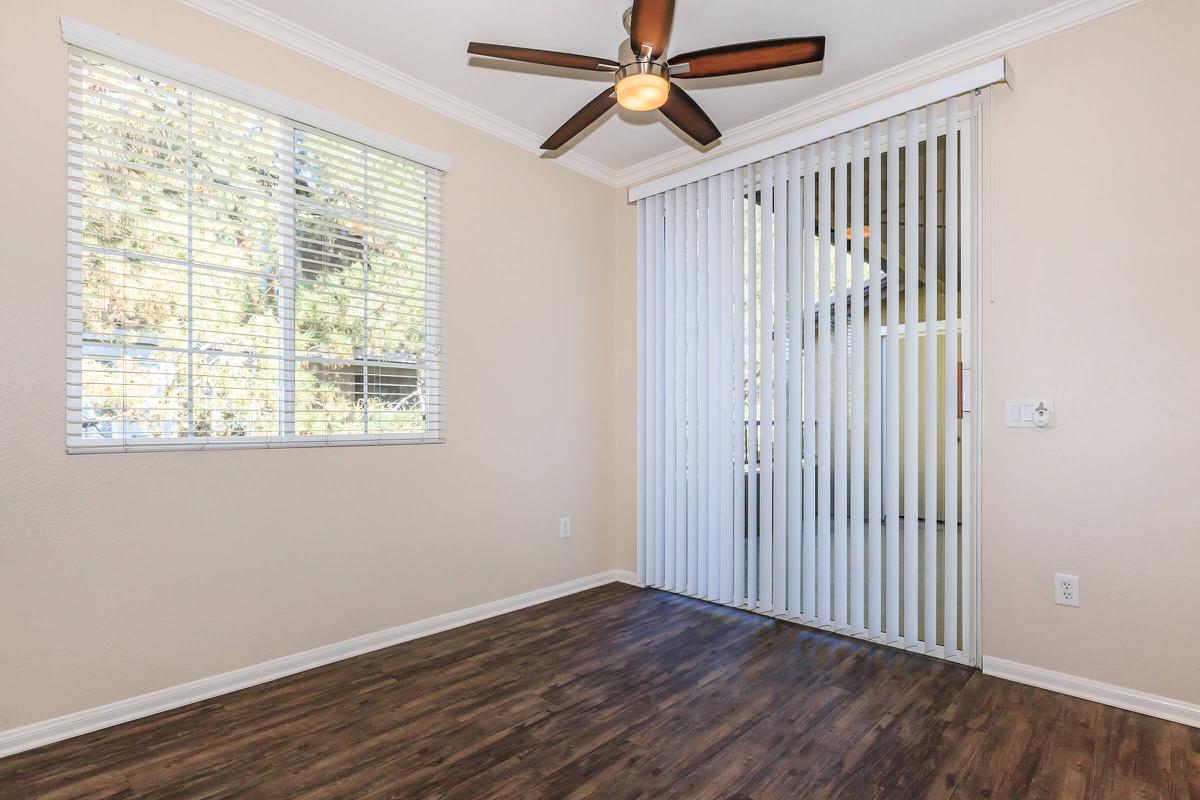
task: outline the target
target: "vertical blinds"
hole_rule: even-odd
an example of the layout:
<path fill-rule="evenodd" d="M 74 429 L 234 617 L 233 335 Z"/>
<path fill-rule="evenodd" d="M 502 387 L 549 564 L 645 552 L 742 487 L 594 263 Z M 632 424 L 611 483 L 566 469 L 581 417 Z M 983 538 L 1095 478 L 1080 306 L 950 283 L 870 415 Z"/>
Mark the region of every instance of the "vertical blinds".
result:
<path fill-rule="evenodd" d="M 953 98 L 639 200 L 638 570 L 646 584 L 968 663 L 975 661 L 972 600 L 976 573 L 971 532 L 971 426 L 963 422 L 961 370 L 971 368 L 971 316 L 978 110 L 973 98 Z"/>
<path fill-rule="evenodd" d="M 442 348 L 440 339 L 441 171 L 74 47 L 70 56 L 68 258 L 69 282 L 68 448 L 73 451 L 436 441 L 442 438 Z"/>

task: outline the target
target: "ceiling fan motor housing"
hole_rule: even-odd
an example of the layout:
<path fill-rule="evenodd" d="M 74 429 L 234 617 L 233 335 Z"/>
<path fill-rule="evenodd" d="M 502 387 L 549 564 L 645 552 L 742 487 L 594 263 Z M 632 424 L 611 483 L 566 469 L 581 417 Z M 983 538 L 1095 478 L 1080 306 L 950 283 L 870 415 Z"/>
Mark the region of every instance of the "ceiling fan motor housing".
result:
<path fill-rule="evenodd" d="M 616 61 L 624 68 L 638 63 L 659 65 L 664 69 L 670 71 L 664 59 L 652 60 L 644 56 L 637 55 L 633 52 L 631 43 L 629 39 L 625 38 L 619 44 L 616 57 Z M 626 74 L 636 74 L 636 70 Z M 622 73 L 618 72 L 618 79 Z"/>
<path fill-rule="evenodd" d="M 616 82 L 632 75 L 642 74 L 647 75 L 655 75 L 669 81 L 670 75 L 670 68 L 663 62 L 635 59 L 629 62 L 622 62 L 622 66 L 614 73 Z"/>
<path fill-rule="evenodd" d="M 666 100 L 670 82 L 670 68 L 665 62 L 636 56 L 633 52 L 630 42 L 626 38 L 618 48 L 617 60 L 620 65 L 614 74 L 618 102 L 623 106 L 635 111 L 652 110 L 661 106 Z"/>
<path fill-rule="evenodd" d="M 632 75 L 644 74 L 649 75 L 655 75 L 669 81 L 670 77 L 670 68 L 664 60 L 653 60 L 635 55 L 629 39 L 627 38 L 622 40 L 618 48 L 616 61 L 621 65 L 614 74 L 615 82 L 619 83 L 622 79 Z M 626 27 L 628 27 L 630 10 L 626 12 Z"/>

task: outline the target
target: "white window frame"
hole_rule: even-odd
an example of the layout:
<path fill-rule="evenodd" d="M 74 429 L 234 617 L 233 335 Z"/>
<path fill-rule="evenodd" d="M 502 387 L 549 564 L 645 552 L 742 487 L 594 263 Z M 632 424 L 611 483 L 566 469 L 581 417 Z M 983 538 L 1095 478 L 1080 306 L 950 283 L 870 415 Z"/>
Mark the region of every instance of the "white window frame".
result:
<path fill-rule="evenodd" d="M 162 76 L 284 118 L 299 126 L 330 133 L 444 173 L 451 169 L 451 157 L 368 127 L 341 116 L 254 85 L 86 23 L 65 17 L 60 20 L 65 43 Z M 286 270 L 281 299 L 281 335 L 285 350 L 281 366 L 281 382 L 293 381 L 282 394 L 280 436 L 230 436 L 127 439 L 83 438 L 81 423 L 68 421 L 67 452 L 72 453 L 128 452 L 180 450 L 299 447 L 339 445 L 350 446 L 444 442 L 444 357 L 439 315 L 426 315 L 424 404 L 427 412 L 424 432 L 295 435 L 294 378 L 295 368 L 294 333 L 287 316 L 289 287 L 294 283 L 294 275 Z M 77 279 L 81 272 L 82 223 L 68 222 L 68 272 Z M 440 314 L 440 299 L 444 293 L 439 252 L 429 258 L 425 270 L 437 301 L 430 302 Z M 74 352 L 82 352 L 82 319 L 79 310 L 70 310 L 68 342 Z M 69 358 L 68 393 L 80 393 L 79 366 Z M 429 239 L 439 245 L 442 239 L 439 216 L 427 215 Z M 387 364 L 385 360 L 363 358 L 363 368 Z M 69 187 L 79 177 L 68 170 Z M 370 382 L 364 373 L 364 394 Z M 285 259 L 295 260 L 285 247 Z M 69 406 L 80 398 L 68 396 Z"/>

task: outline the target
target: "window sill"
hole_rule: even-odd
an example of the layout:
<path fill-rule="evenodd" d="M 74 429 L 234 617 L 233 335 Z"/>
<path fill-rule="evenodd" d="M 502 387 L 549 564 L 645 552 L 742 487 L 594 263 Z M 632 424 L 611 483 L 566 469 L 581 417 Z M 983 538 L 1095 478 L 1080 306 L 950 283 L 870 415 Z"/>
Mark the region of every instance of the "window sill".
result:
<path fill-rule="evenodd" d="M 424 436 L 400 437 L 380 436 L 305 437 L 300 439 L 229 437 L 216 440 L 153 442 L 124 442 L 116 440 L 94 441 L 68 440 L 66 451 L 68 455 L 189 451 L 206 450 L 211 451 L 226 450 L 316 448 L 325 447 L 368 447 L 400 445 L 445 444 L 445 438 Z"/>

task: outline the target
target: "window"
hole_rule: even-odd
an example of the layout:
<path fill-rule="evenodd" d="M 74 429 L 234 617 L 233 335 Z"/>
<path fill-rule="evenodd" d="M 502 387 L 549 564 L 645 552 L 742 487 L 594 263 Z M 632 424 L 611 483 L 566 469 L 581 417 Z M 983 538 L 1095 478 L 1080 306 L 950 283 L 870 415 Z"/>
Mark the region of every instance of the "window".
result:
<path fill-rule="evenodd" d="M 69 127 L 69 451 L 438 441 L 442 435 L 439 325 L 440 191 L 442 171 L 83 50 L 72 49 Z"/>

